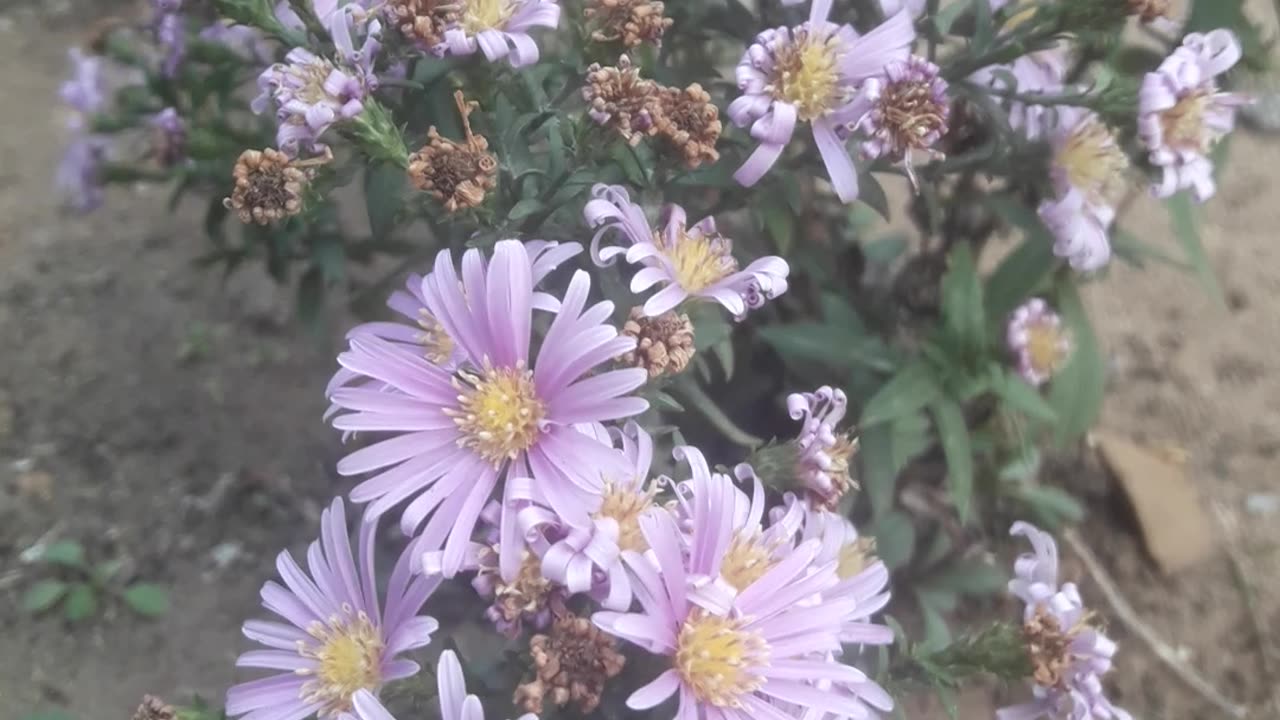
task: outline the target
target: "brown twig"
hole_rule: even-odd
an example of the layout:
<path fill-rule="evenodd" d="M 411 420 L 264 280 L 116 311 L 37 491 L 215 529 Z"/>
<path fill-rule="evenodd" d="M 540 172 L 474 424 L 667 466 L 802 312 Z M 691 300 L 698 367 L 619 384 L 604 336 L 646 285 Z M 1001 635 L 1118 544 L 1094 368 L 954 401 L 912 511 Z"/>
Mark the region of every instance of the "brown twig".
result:
<path fill-rule="evenodd" d="M 1181 659 L 1174 648 L 1160 638 L 1156 632 L 1140 618 L 1093 553 L 1073 528 L 1062 532 L 1062 537 L 1086 567 L 1113 610 L 1114 615 L 1131 631 L 1146 643 L 1159 659 L 1164 662 L 1175 675 L 1207 701 L 1231 717 L 1241 719 L 1248 717 L 1248 708 L 1228 699 L 1201 675 Z"/>
<path fill-rule="evenodd" d="M 1272 642 L 1273 634 L 1268 619 L 1258 610 L 1255 590 L 1249 582 L 1251 563 L 1247 561 L 1238 537 L 1238 524 L 1219 502 L 1213 502 L 1212 506 L 1221 531 L 1225 539 L 1227 555 L 1232 567 L 1232 572 L 1250 620 L 1258 646 L 1263 675 L 1270 680 L 1271 689 L 1269 700 L 1276 717 L 1280 717 L 1280 670 L 1277 666 L 1276 649 Z"/>

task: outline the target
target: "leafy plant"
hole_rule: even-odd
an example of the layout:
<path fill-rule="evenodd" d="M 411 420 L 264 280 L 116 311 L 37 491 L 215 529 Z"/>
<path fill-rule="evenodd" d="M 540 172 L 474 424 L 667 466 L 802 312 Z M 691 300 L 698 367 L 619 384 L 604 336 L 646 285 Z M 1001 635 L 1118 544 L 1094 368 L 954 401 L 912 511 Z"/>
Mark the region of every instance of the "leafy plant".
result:
<path fill-rule="evenodd" d="M 162 586 L 147 582 L 122 583 L 120 577 L 121 564 L 117 559 L 94 563 L 89 560 L 82 544 L 74 540 L 59 540 L 46 545 L 33 555 L 32 560 L 43 564 L 52 571 L 54 576 L 41 579 L 29 586 L 23 595 L 22 606 L 27 612 L 35 614 L 48 612 L 58 608 L 65 619 L 71 622 L 80 622 L 98 613 L 102 598 L 116 599 L 136 614 L 143 617 L 157 617 L 165 614 L 169 608 L 168 591 Z"/>

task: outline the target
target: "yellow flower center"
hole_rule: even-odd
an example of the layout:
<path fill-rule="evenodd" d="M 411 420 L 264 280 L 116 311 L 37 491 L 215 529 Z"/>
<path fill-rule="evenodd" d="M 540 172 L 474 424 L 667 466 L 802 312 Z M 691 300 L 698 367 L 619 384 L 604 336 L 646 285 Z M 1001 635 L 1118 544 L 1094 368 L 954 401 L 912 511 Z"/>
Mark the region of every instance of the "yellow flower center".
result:
<path fill-rule="evenodd" d="M 1074 130 L 1058 152 L 1055 163 L 1065 171 L 1070 184 L 1084 192 L 1091 202 L 1100 203 L 1106 201 L 1122 189 L 1123 175 L 1129 166 L 1128 159 L 1107 127 L 1094 117 L 1084 121 Z"/>
<path fill-rule="evenodd" d="M 1160 118 L 1165 140 L 1171 147 L 1202 153 L 1208 153 L 1223 135 L 1205 122 L 1205 115 L 1212 101 L 1212 92 L 1201 89 L 1193 92 L 1179 99 L 1175 106 L 1163 112 Z"/>
<path fill-rule="evenodd" d="M 460 410 L 449 411 L 462 434 L 459 440 L 460 445 L 472 449 L 481 457 L 499 467 L 504 460 L 516 458 L 535 443 L 540 433 L 540 424 L 546 413 L 545 407 L 537 394 L 532 374 L 521 362 L 514 368 L 487 368 L 482 376 L 460 371 L 454 385 L 461 391 L 459 396 Z"/>
<path fill-rule="evenodd" d="M 292 66 L 289 71 L 301 84 L 295 92 L 298 97 L 305 102 L 314 104 L 329 99 L 329 94 L 323 86 L 334 67 L 325 58 L 318 58 L 301 66 Z"/>
<path fill-rule="evenodd" d="M 345 617 L 331 617 L 327 624 L 317 622 L 308 628 L 308 633 L 318 641 L 318 647 L 299 642 L 299 653 L 318 662 L 318 668 L 298 672 L 315 676 L 302 686 L 302 697 L 307 703 L 317 702 L 323 704 L 320 716 L 335 716 L 352 708 L 351 697 L 359 689 L 376 690 L 382 683 L 380 666 L 385 646 L 380 631 L 364 612 L 354 613 L 349 606 L 343 606 Z"/>
<path fill-rule="evenodd" d="M 693 236 L 683 231 L 674 243 L 668 245 L 663 234 L 655 233 L 655 244 L 672 265 L 676 282 L 689 293 L 697 293 L 737 271 L 738 265 L 731 253 L 731 243 L 721 235 Z"/>
<path fill-rule="evenodd" d="M 694 609 L 684 622 L 677 638 L 674 664 L 685 685 L 691 689 L 698 700 L 719 707 L 742 707 L 741 698 L 764 686 L 765 680 L 755 669 L 767 663 L 769 658 L 768 645 L 757 632 L 744 629 L 745 620 L 710 615 L 699 609 Z"/>
<path fill-rule="evenodd" d="M 1048 323 L 1032 323 L 1027 329 L 1027 354 L 1033 370 L 1042 377 L 1050 377 L 1061 368 L 1067 356 L 1065 338 L 1060 329 Z"/>
<path fill-rule="evenodd" d="M 611 518 L 617 523 L 619 529 L 618 546 L 621 550 L 629 550 L 643 553 L 649 549 L 638 522 L 642 513 L 654 505 L 653 501 L 657 491 L 656 486 L 650 486 L 648 490 L 639 491 L 619 486 L 611 482 L 606 482 L 603 503 L 596 516 Z"/>
<path fill-rule="evenodd" d="M 838 554 L 836 573 L 840 580 L 847 580 L 859 574 L 874 560 L 875 542 L 874 538 L 866 537 L 861 537 L 851 542 L 845 543 L 841 548 Z"/>
<path fill-rule="evenodd" d="M 755 533 L 739 533 L 734 537 L 721 562 L 720 573 L 723 579 L 738 591 L 744 590 L 776 565 L 777 561 L 774 556 L 775 544 L 767 544 Z"/>
<path fill-rule="evenodd" d="M 423 346 L 425 358 L 436 365 L 442 364 L 450 358 L 454 349 L 454 342 L 445 330 L 442 324 L 425 308 L 420 308 L 418 322 L 423 332 L 417 338 L 418 342 Z"/>
<path fill-rule="evenodd" d="M 462 25 L 467 32 L 472 33 L 504 27 L 513 12 L 512 3 L 508 0 L 464 0 L 465 9 L 463 13 Z"/>
<path fill-rule="evenodd" d="M 822 33 L 815 34 L 807 29 L 792 30 L 792 40 L 776 50 L 776 60 L 770 87 L 773 98 L 796 106 L 799 119 L 807 121 L 822 116 L 842 103 L 845 98 L 841 88 L 838 67 L 838 40 L 834 37 L 825 37 Z"/>

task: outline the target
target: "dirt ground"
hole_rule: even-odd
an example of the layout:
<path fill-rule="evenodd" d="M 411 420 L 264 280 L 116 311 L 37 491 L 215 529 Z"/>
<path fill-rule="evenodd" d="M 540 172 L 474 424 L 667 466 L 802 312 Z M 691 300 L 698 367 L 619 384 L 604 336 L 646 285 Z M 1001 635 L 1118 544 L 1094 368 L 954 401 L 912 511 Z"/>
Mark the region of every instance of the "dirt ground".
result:
<path fill-rule="evenodd" d="M 332 370 L 332 341 L 306 337 L 287 321 L 291 299 L 256 272 L 240 272 L 227 286 L 188 265 L 203 248 L 197 213 L 156 214 L 163 198 L 116 191 L 105 209 L 87 218 L 60 217 L 49 189 L 63 135 L 54 90 L 66 70 L 65 51 L 85 25 L 69 3 L 0 3 L 0 91 L 7 113 L 0 121 L 0 337 L 7 338 L 0 377 L 0 720 L 17 720 L 37 708 L 64 708 L 77 720 L 127 718 L 144 692 L 218 697 L 233 678 L 241 621 L 257 609 L 256 592 L 280 547 L 298 547 L 314 533 L 321 503 L 345 488 L 330 472 L 339 451 L 334 435 L 321 421 L 323 384 Z M 1114 373 L 1101 426 L 1155 446 L 1174 446 L 1187 452 L 1189 473 L 1207 507 L 1222 509 L 1217 536 L 1229 538 L 1248 585 L 1244 592 L 1225 553 L 1172 577 L 1161 575 L 1140 548 L 1132 524 L 1119 509 L 1094 515 L 1085 533 L 1140 616 L 1227 696 L 1251 706 L 1253 718 L 1280 718 L 1280 707 L 1266 708 L 1268 693 L 1280 680 L 1264 671 L 1257 624 L 1280 629 L 1280 489 L 1272 473 L 1280 444 L 1280 267 L 1280 205 L 1274 200 L 1280 145 L 1272 138 L 1240 133 L 1218 197 L 1205 211 L 1205 240 L 1228 299 L 1226 309 L 1213 302 L 1192 278 L 1160 265 L 1139 272 L 1119 265 L 1088 294 Z M 124 559 L 129 572 L 170 585 L 175 607 L 159 621 L 139 621 L 121 610 L 72 628 L 52 616 L 33 620 L 16 609 L 36 570 L 18 560 L 20 553 L 45 537 L 80 538 L 95 560 Z M 1183 686 L 1123 624 L 1111 623 L 1122 652 L 1115 677 L 1117 701 L 1144 720 L 1194 720 L 1225 717 Z M 1143 199 L 1124 221 L 1151 241 L 1173 248 L 1161 208 Z M 963 697 L 961 718 L 985 718 L 1005 698 L 1001 690 L 977 689 Z M 1088 454 L 1064 472 L 1096 490 L 1106 485 Z M 1105 609 L 1083 567 L 1068 559 L 1087 597 Z M 914 718 L 937 713 L 921 701 Z"/>

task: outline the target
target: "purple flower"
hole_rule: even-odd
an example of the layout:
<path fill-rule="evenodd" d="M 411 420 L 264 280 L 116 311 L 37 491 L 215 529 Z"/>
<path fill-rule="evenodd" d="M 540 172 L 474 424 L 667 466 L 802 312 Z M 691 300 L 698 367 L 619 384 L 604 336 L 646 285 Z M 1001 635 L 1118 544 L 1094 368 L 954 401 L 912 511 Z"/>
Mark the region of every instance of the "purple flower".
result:
<path fill-rule="evenodd" d="M 625 552 L 624 559 L 633 576 L 642 611 L 633 613 L 597 612 L 592 619 L 603 631 L 638 645 L 653 654 L 670 658 L 670 667 L 627 699 L 628 708 L 647 711 L 676 694 L 679 718 L 714 717 L 729 720 L 796 717 L 804 710 L 839 716 L 868 717 L 867 701 L 886 710 L 893 706 L 887 695 L 858 693 L 870 681 L 861 671 L 833 659 L 841 649 L 839 627 L 855 603 L 850 598 L 830 602 L 824 594 L 838 583 L 834 563 L 813 567 L 821 542 L 812 538 L 793 548 L 767 547 L 753 540 L 759 537 L 759 517 L 739 523 L 741 505 L 732 495 L 737 492 L 726 476 L 715 476 L 691 497 L 691 534 L 685 547 L 680 526 L 668 510 L 654 509 L 640 518 L 641 529 L 651 550 L 647 555 Z M 729 574 L 751 580 L 730 596 L 707 592 L 706 580 L 715 577 L 720 585 Z"/>
<path fill-rule="evenodd" d="M 268 581 L 260 591 L 264 606 L 287 622 L 249 620 L 242 626 L 245 636 L 270 649 L 247 651 L 237 661 L 237 666 L 278 670 L 278 674 L 234 686 L 227 691 L 226 712 L 230 717 L 246 716 L 252 720 L 296 720 L 316 713 L 322 718 L 334 717 L 352 708 L 352 695 L 359 690 L 378 691 L 386 682 L 415 675 L 420 668 L 416 662 L 396 658 L 402 653 L 428 644 L 438 624 L 433 618 L 417 614 L 441 580 L 412 575 L 413 555 L 407 551 L 400 556 L 388 580 L 386 603 L 380 607 L 373 560 L 377 523 L 367 518 L 359 528 L 358 546 L 353 557 L 342 500 L 337 498 L 321 518 L 322 535 L 307 550 L 309 577 L 286 550 L 277 557 L 277 568 L 285 586 Z"/>
<path fill-rule="evenodd" d="M 185 19 L 176 9 L 180 3 L 161 3 L 156 6 L 175 5 L 174 10 L 162 11 L 155 21 L 155 28 L 156 40 L 163 55 L 161 63 L 161 72 L 165 77 L 172 78 L 176 76 L 181 65 L 186 56 L 187 48 L 186 28 Z"/>
<path fill-rule="evenodd" d="M 1128 158 L 1112 133 L 1096 114 L 1079 108 L 1067 107 L 1059 111 L 1059 121 L 1051 135 L 1051 178 L 1056 196 L 1041 203 L 1038 213 L 1055 238 L 1054 253 L 1068 260 L 1073 268 L 1085 272 L 1099 269 L 1108 262 L 1111 254 L 1108 232 L 1115 218 L 1113 198 L 1122 191 Z"/>
<path fill-rule="evenodd" d="M 737 127 L 750 127 L 751 136 L 761 143 L 734 176 L 743 186 L 752 186 L 773 166 L 792 137 L 798 121 L 810 122 L 814 138 L 838 197 L 850 203 L 858 194 L 857 174 L 843 141 L 870 108 L 870 99 L 857 92 L 867 79 L 881 76 L 889 62 L 905 60 L 915 36 L 913 22 L 906 12 L 895 15 L 862 37 L 850 25 L 837 25 L 827 20 L 832 0 L 813 0 L 809 21 L 793 28 L 781 27 L 761 32 L 737 66 L 737 83 L 743 94 L 730 105 L 728 114 Z"/>
<path fill-rule="evenodd" d="M 912 55 L 902 61 L 892 61 L 886 66 L 884 78 L 871 78 L 864 83 L 863 93 L 873 104 L 857 128 L 868 137 L 861 145 L 863 155 L 870 158 L 884 157 L 904 161 L 908 177 L 915 183 L 912 158 L 913 150 L 923 150 L 933 153 L 932 146 L 947 132 L 951 106 L 947 96 L 948 84 L 941 78 L 939 67 L 922 58 Z"/>
<path fill-rule="evenodd" d="M 447 650 L 441 653 L 437 668 L 438 693 L 441 720 L 484 720 L 484 710 L 481 702 L 477 696 L 467 693 L 462 667 L 453 651 Z M 356 693 L 354 699 L 354 716 L 346 716 L 340 720 L 395 720 L 372 693 L 363 690 Z M 517 720 L 537 720 L 537 716 L 532 714 L 521 715 Z"/>
<path fill-rule="evenodd" d="M 555 0 L 461 0 L 460 19 L 445 31 L 443 43 L 433 50 L 437 53 L 459 56 L 474 54 L 479 49 L 491 63 L 506 57 L 513 67 L 522 67 L 538 62 L 540 50 L 528 32 L 535 27 L 557 28 L 562 9 Z"/>
<path fill-rule="evenodd" d="M 1162 177 L 1151 189 L 1157 197 L 1169 197 L 1180 190 L 1189 189 L 1197 200 L 1203 202 L 1216 193 L 1212 163 L 1209 154 L 1218 141 L 1234 129 L 1236 109 L 1250 101 L 1242 94 L 1220 92 L 1215 79 L 1239 62 L 1242 52 L 1240 42 L 1230 30 L 1220 29 L 1207 34 L 1193 33 L 1186 36 L 1181 46 L 1165 59 L 1157 70 L 1145 76 L 1139 95 L 1139 135 L 1153 165 L 1160 169 Z"/>
<path fill-rule="evenodd" d="M 87 213 L 100 207 L 104 199 L 102 168 L 109 145 L 107 138 L 76 132 L 68 144 L 55 174 L 55 188 L 70 208 L 78 212 Z"/>
<path fill-rule="evenodd" d="M 222 45 L 233 54 L 248 62 L 267 63 L 273 58 L 273 46 L 267 36 L 257 29 L 246 25 L 230 24 L 224 20 L 210 24 L 199 32 L 199 37 L 205 41 Z"/>
<path fill-rule="evenodd" d="M 879 0 L 879 4 L 882 12 L 885 17 L 890 17 L 904 10 L 913 18 L 919 18 L 925 11 L 927 4 L 927 0 Z"/>
<path fill-rule="evenodd" d="M 1008 348 L 1014 357 L 1019 374 L 1029 383 L 1036 386 L 1044 384 L 1064 365 L 1070 354 L 1072 346 L 1069 334 L 1063 326 L 1060 318 L 1041 298 L 1032 298 L 1014 311 L 1009 320 L 1006 336 Z"/>
<path fill-rule="evenodd" d="M 787 396 L 788 415 L 794 420 L 803 420 L 803 425 L 793 444 L 796 450 L 795 477 L 806 491 L 807 498 L 813 505 L 833 509 L 848 490 L 857 487 L 850 474 L 850 463 L 858 445 L 857 438 L 850 438 L 847 432 L 837 432 L 837 425 L 844 418 L 847 407 L 847 399 L 842 390 L 824 386 L 811 393 L 797 393 Z"/>
<path fill-rule="evenodd" d="M 997 720 L 1035 720 L 1042 717 L 1081 720 L 1130 720 L 1129 713 L 1113 705 L 1105 695 L 1100 678 L 1111 669 L 1116 644 L 1100 632 L 1088 625 L 1090 614 L 1084 607 L 1075 583 L 1058 584 L 1058 560 L 1056 544 L 1051 536 L 1025 522 L 1016 522 L 1010 534 L 1025 536 L 1032 543 L 1033 553 L 1020 555 L 1015 564 L 1015 578 L 1009 582 L 1009 591 L 1025 603 L 1023 632 L 1028 644 L 1036 683 L 1033 702 L 998 709 Z"/>
<path fill-rule="evenodd" d="M 621 477 L 626 471 L 625 460 L 616 450 L 574 429 L 575 424 L 621 419 L 645 411 L 647 401 L 626 396 L 646 381 L 644 369 L 597 371 L 598 367 L 634 347 L 635 342 L 604 322 L 614 309 L 608 301 L 585 307 L 591 282 L 585 272 L 576 272 L 535 356 L 530 349 L 535 304 L 534 259 L 519 241 L 509 240 L 497 243 L 490 262 L 475 248 L 464 254 L 460 278 L 449 250 L 438 254 L 433 272 L 421 283 L 426 307 L 465 356 L 452 374 L 403 344 L 367 334 L 351 336 L 349 349 L 337 358 L 348 376 L 330 385 L 330 400 L 338 409 L 331 423 L 342 431 L 386 433 L 385 438 L 340 460 L 337 470 L 344 475 L 373 474 L 351 492 L 352 500 L 372 503 L 368 511 L 376 517 L 413 497 L 401 515 L 401 527 L 427 551 L 443 548 L 441 571 L 450 578 L 461 569 L 481 510 L 506 478 L 527 478 L 530 494 L 571 526 L 590 527 L 590 511 L 602 494 L 606 477 Z M 509 581 L 518 573 L 522 547 L 509 497 L 504 495 L 500 524 L 502 577 Z M 503 494 L 514 486 L 503 482 Z"/>
<path fill-rule="evenodd" d="M 888 645 L 894 643 L 894 633 L 889 627 L 870 621 L 871 616 L 883 610 L 891 600 L 888 586 L 890 575 L 886 565 L 872 555 L 875 545 L 873 539 L 860 536 L 851 522 L 838 514 L 820 509 L 806 509 L 804 516 L 804 525 L 798 540 L 818 539 L 822 545 L 813 563 L 818 567 L 835 562 L 838 583 L 823 593 L 828 602 L 851 601 L 847 614 L 841 620 L 839 627 L 841 643 L 855 645 Z M 869 682 L 860 692 L 882 696 L 880 703 L 893 703 L 879 686 Z"/>
<path fill-rule="evenodd" d="M 644 304 L 642 311 L 651 318 L 660 315 L 692 297 L 718 301 L 738 319 L 786 291 L 789 268 L 785 260 L 775 256 L 760 258 L 740 271 L 732 253 L 732 241 L 718 232 L 713 218 L 705 218 L 692 227 L 687 227 L 685 211 L 677 204 L 664 207 L 661 233 L 652 230 L 640 206 L 632 202 L 624 187 L 601 185 L 593 187 L 592 198 L 584 208 L 584 219 L 595 232 L 591 247 L 592 258 L 598 266 L 609 266 L 621 255 L 629 263 L 643 265 L 631 280 L 631 291 L 640 293 L 660 282 L 667 285 Z M 600 241 L 612 230 L 618 231 L 629 246 L 600 247 Z"/>
<path fill-rule="evenodd" d="M 180 116 L 175 108 L 169 107 L 149 118 L 148 123 L 154 134 L 153 151 L 161 167 L 173 167 L 186 161 L 187 128 L 185 120 Z"/>
<path fill-rule="evenodd" d="M 68 53 L 73 68 L 72 77 L 62 83 L 59 89 L 59 97 L 71 109 L 81 115 L 92 115 L 102 110 L 107 103 L 102 74 L 102 62 L 99 57 L 85 54 L 81 49 L 72 47 Z M 83 120 L 79 116 L 73 121 L 77 127 L 83 126 Z"/>
<path fill-rule="evenodd" d="M 971 82 L 1021 94 L 1042 94 L 1049 95 L 1061 93 L 1068 68 L 1069 52 L 1064 42 L 1045 49 L 1034 51 L 1018 58 L 1007 64 L 991 66 L 979 70 L 969 77 Z M 1007 100 L 1008 119 L 1012 128 L 1022 131 L 1029 140 L 1037 140 L 1055 125 L 1056 115 L 1053 107 Z M 1001 26 L 1001 32 L 1007 32 L 1032 19 L 1037 11 L 1035 4 L 1026 4 L 1008 17 Z M 993 12 L 999 11 L 1009 4 L 1009 0 L 987 0 Z"/>

